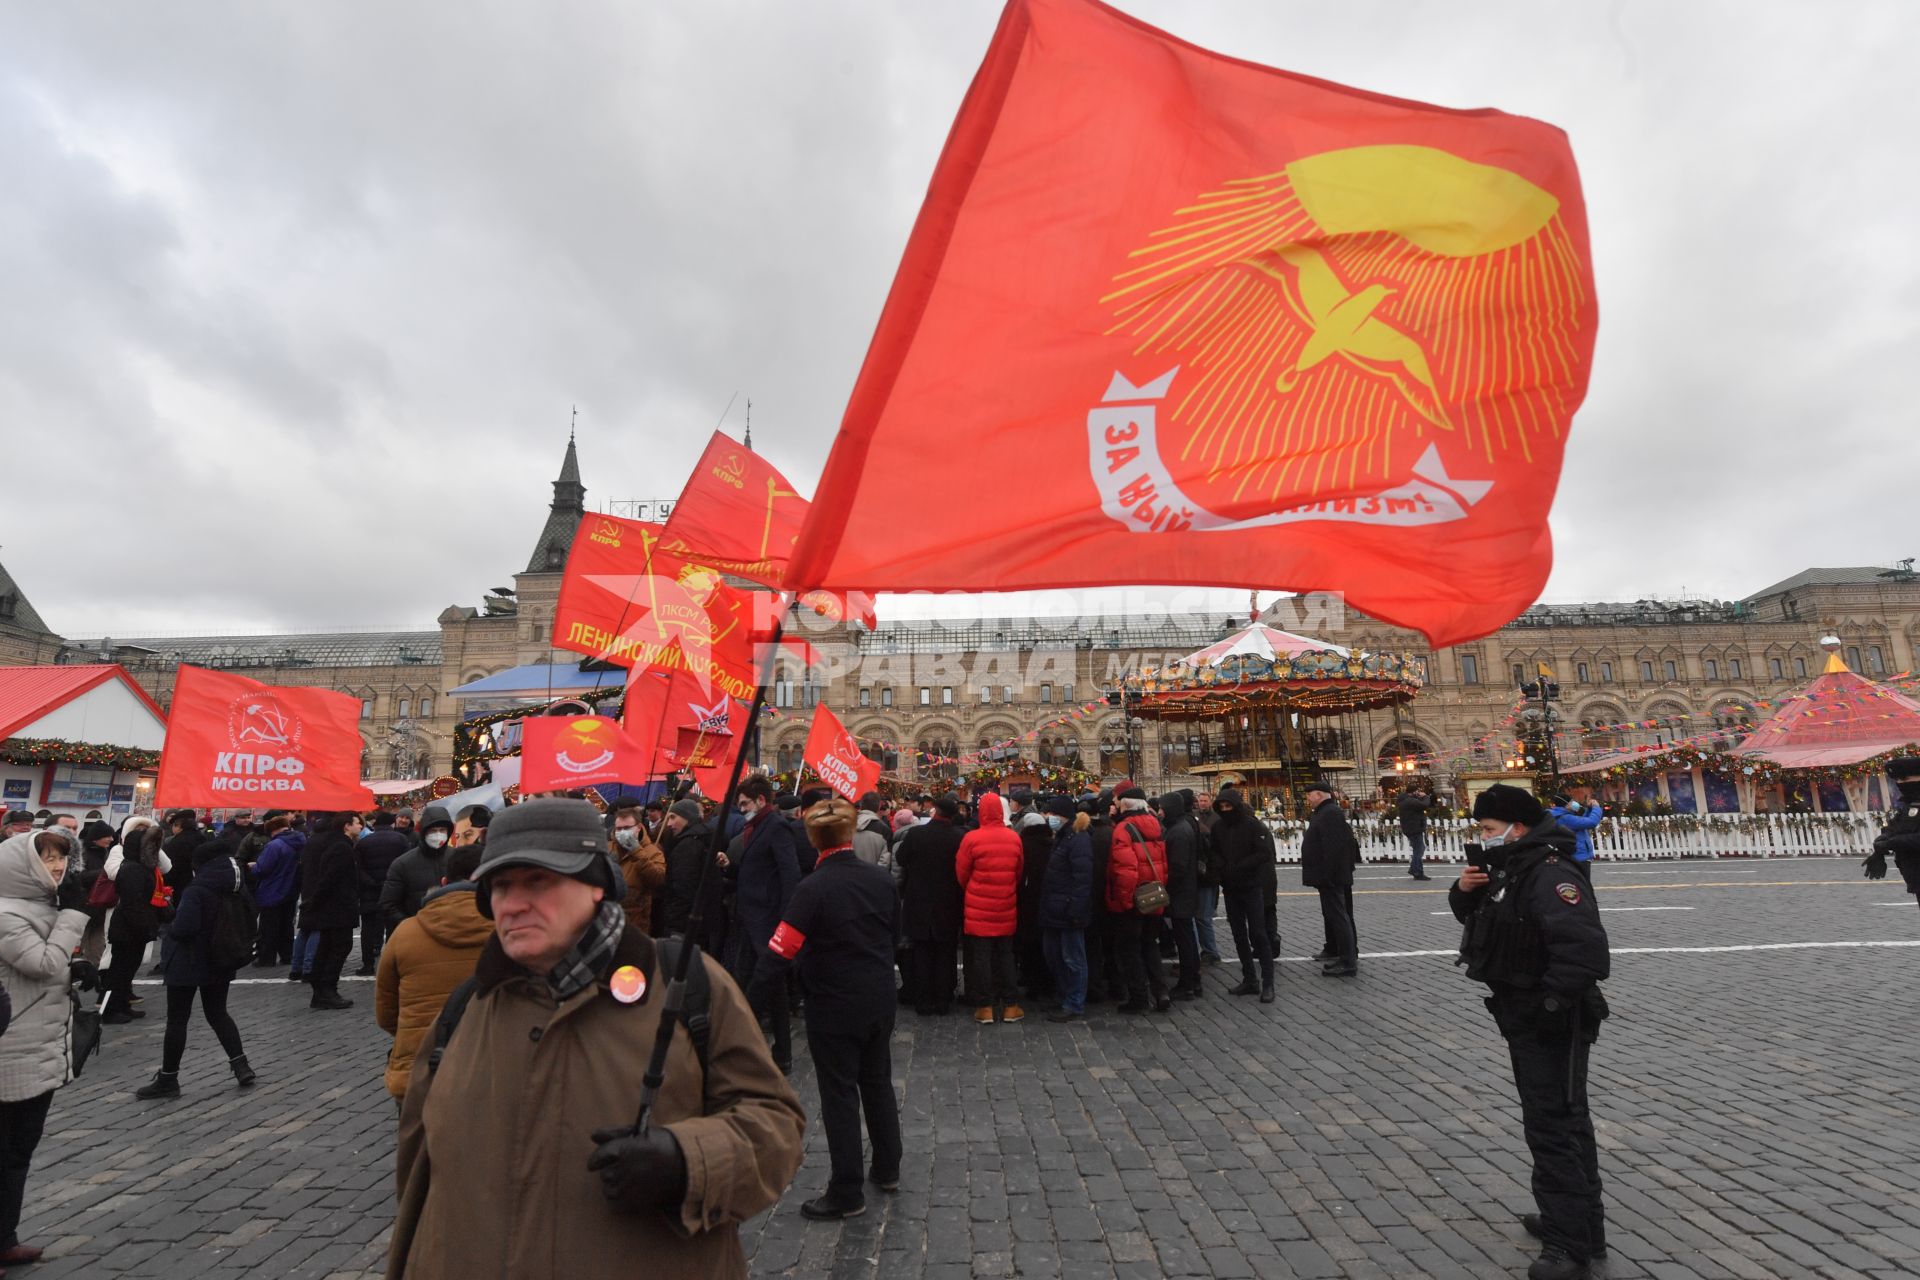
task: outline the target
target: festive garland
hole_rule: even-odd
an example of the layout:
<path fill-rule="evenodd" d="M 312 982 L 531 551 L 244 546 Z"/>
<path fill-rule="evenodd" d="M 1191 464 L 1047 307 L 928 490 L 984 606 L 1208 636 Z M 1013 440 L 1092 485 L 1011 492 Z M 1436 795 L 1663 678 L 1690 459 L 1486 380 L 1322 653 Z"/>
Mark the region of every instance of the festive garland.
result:
<path fill-rule="evenodd" d="M 1787 766 L 1760 756 L 1746 756 L 1689 745 L 1673 748 L 1642 748 L 1643 755 L 1584 775 L 1606 779 L 1635 781 L 1667 773 L 1688 771 L 1694 768 L 1763 785 L 1789 781 L 1806 782 L 1856 781 L 1882 774 L 1888 761 L 1899 755 L 1920 752 L 1920 746 L 1911 743 L 1852 764 L 1808 767 Z"/>
<path fill-rule="evenodd" d="M 0 743 L 0 759 L 16 764 L 69 763 L 137 771 L 155 769 L 161 756 L 159 751 L 112 745 L 78 743 L 57 739 L 35 738 L 10 738 Z"/>

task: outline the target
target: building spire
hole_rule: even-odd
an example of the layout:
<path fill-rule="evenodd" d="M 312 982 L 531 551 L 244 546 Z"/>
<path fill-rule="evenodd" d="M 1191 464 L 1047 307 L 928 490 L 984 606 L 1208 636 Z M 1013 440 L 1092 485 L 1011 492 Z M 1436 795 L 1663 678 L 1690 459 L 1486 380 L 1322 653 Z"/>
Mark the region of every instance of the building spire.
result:
<path fill-rule="evenodd" d="M 574 429 L 570 423 L 569 437 L 559 474 L 552 484 L 553 494 L 548 518 L 525 571 L 529 573 L 557 573 L 564 570 L 574 535 L 585 512 L 585 489 L 580 478 Z"/>
<path fill-rule="evenodd" d="M 751 398 L 746 401 L 745 418 L 744 446 L 750 453 L 752 450 L 751 423 Z"/>

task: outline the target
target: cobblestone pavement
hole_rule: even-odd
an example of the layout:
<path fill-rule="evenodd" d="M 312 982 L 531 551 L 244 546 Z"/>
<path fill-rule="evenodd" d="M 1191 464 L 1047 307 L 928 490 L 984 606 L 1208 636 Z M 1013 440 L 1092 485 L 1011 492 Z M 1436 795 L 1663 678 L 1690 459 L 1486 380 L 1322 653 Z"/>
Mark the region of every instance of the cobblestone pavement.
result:
<path fill-rule="evenodd" d="M 1444 912 L 1445 869 L 1421 886 L 1393 868 L 1367 867 L 1356 889 L 1364 972 L 1356 981 L 1323 981 L 1302 957 L 1319 945 L 1315 899 L 1293 890 L 1280 903 L 1286 956 L 1277 1005 L 1227 997 L 1227 969 L 1210 970 L 1207 997 L 1162 1016 L 977 1028 L 968 1018 L 902 1018 L 894 1043 L 908 1155 L 901 1192 L 847 1224 L 807 1224 L 797 1206 L 824 1183 L 823 1135 L 811 1128 L 806 1165 L 785 1201 L 746 1232 L 756 1276 L 1480 1277 L 1522 1273 L 1530 1254 L 1514 1216 L 1529 1207 L 1528 1168 L 1501 1046 L 1470 984 L 1449 963 L 1458 929 Z M 1608 1277 L 1883 1277 L 1920 1275 L 1920 1019 L 1914 1015 L 1920 912 L 1896 884 L 1862 882 L 1857 862 L 1813 861 L 1602 866 L 1595 876 L 1616 950 L 1611 1020 L 1593 1058 L 1593 1089 L 1609 1215 Z M 28 1190 L 23 1238 L 48 1247 L 48 1259 L 21 1276 L 346 1277 L 380 1274 L 391 1207 L 393 1110 L 379 1084 L 386 1038 L 372 1027 L 368 984 L 349 1013 L 309 1013 L 303 988 L 272 980 L 238 986 L 232 1003 L 262 1083 L 236 1091 L 204 1024 L 194 1025 L 178 1102 L 139 1104 L 129 1094 L 158 1064 L 160 989 L 144 987 L 153 1016 L 109 1035 L 86 1078 L 58 1094 Z M 811 1107 L 812 1077 L 804 1065 L 796 1083 Z"/>

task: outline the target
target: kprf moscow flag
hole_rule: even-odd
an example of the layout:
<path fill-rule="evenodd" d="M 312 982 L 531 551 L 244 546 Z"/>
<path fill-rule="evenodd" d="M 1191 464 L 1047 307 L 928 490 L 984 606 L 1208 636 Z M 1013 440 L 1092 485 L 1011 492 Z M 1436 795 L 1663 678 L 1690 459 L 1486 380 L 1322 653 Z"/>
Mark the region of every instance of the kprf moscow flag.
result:
<path fill-rule="evenodd" d="M 1093 0 L 1011 0 L 947 140 L 787 572 L 793 589 L 1012 589 L 1157 582 L 1344 592 L 1359 610 L 1451 644 L 1495 630 L 1536 599 L 1552 564 L 1547 519 L 1572 418 L 1586 393 L 1597 320 L 1584 202 L 1567 138 L 1550 124 L 1493 110 L 1455 110 L 1348 88 L 1200 49 Z"/>
<path fill-rule="evenodd" d="M 361 779 L 360 698 L 320 688 L 274 686 L 234 674 L 182 665 L 177 673 L 154 797 L 155 806 L 272 807 L 293 810 L 371 809 L 375 800 Z"/>

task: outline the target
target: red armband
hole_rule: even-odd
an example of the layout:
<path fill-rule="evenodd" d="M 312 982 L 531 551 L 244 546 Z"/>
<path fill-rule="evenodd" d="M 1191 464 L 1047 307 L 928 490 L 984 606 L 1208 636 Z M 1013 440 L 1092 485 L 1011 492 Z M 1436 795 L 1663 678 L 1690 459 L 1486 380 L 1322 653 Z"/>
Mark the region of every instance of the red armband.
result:
<path fill-rule="evenodd" d="M 804 935 L 790 924 L 782 921 L 772 936 L 768 945 L 770 951 L 786 960 L 794 960 L 806 940 Z"/>

